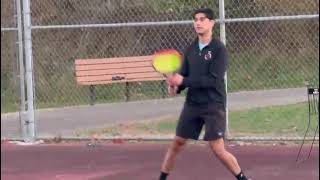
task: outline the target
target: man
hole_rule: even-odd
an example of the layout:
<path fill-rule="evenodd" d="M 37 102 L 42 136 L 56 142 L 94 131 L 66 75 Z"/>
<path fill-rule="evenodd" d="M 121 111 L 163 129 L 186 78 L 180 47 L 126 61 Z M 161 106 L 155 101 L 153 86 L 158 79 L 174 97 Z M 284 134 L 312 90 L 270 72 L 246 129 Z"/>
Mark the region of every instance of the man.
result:
<path fill-rule="evenodd" d="M 166 153 L 161 170 L 160 180 L 166 180 L 170 172 L 174 167 L 177 156 L 181 151 L 188 139 L 198 140 L 203 125 L 205 125 L 205 131 L 204 140 L 209 142 L 209 145 L 215 155 L 232 174 L 239 180 L 247 180 L 238 163 L 235 157 L 225 149 L 224 142 L 224 137 L 226 122 L 226 113 L 225 109 L 226 99 L 226 94 L 224 77 L 228 64 L 227 50 L 222 42 L 217 39 L 213 38 L 213 29 L 215 22 L 213 12 L 211 9 L 199 9 L 194 12 L 194 28 L 198 37 L 185 52 L 183 64 L 179 74 L 175 74 L 167 78 L 168 86 L 170 95 L 175 95 L 188 87 L 188 90 L 185 103 L 182 111 L 179 120 L 176 130 L 176 135 L 173 142 Z"/>

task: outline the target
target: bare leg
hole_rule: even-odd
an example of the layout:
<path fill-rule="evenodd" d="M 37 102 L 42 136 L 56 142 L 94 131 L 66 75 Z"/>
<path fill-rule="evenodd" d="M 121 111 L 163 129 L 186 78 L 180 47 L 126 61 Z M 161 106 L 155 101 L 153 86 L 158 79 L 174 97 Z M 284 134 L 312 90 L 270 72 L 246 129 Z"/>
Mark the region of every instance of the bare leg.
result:
<path fill-rule="evenodd" d="M 168 173 L 174 168 L 177 155 L 180 153 L 187 141 L 188 140 L 177 136 L 176 136 L 173 141 L 166 154 L 161 168 L 162 172 L 167 173 Z"/>
<path fill-rule="evenodd" d="M 224 141 L 223 138 L 220 138 L 220 139 L 212 141 L 209 142 L 210 147 L 216 156 L 224 165 L 227 168 L 235 175 L 238 175 L 241 171 L 241 169 L 235 157 L 225 149 Z"/>

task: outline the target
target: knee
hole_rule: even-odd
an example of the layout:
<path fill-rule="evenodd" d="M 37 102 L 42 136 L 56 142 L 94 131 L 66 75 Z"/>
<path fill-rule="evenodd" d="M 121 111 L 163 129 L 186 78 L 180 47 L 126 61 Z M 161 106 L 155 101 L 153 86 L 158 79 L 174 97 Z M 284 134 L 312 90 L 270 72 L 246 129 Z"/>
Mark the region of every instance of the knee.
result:
<path fill-rule="evenodd" d="M 185 146 L 186 142 L 186 140 L 180 139 L 175 139 L 172 145 L 172 149 L 171 147 L 172 151 L 174 151 L 176 153 L 180 152 L 183 147 Z"/>
<path fill-rule="evenodd" d="M 220 157 L 225 156 L 223 155 L 227 152 L 223 149 L 213 149 L 214 154 L 218 157 Z"/>
<path fill-rule="evenodd" d="M 211 148 L 213 152 L 217 157 L 221 157 L 225 155 L 226 151 L 224 147 L 216 146 L 211 146 Z"/>

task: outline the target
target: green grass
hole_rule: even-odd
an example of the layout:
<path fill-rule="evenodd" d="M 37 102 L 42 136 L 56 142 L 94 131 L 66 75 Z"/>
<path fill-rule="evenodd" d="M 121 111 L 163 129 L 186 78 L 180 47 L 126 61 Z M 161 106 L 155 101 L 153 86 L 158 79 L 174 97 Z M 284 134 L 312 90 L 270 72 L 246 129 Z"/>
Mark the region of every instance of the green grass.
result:
<path fill-rule="evenodd" d="M 307 127 L 308 121 L 308 107 L 307 103 L 302 103 L 298 104 L 285 106 L 276 106 L 264 108 L 259 108 L 247 111 L 239 111 L 230 113 L 230 131 L 231 135 L 267 135 L 276 136 L 289 135 L 293 136 L 297 135 L 301 136 L 305 131 Z M 316 124 L 318 121 L 318 117 L 312 116 L 311 121 L 312 122 L 311 126 L 313 131 L 315 130 Z"/>
<path fill-rule="evenodd" d="M 1 88 L 1 113 L 12 112 L 18 111 L 20 105 L 19 101 L 19 97 L 16 91 L 12 90 L 7 90 L 3 88 Z"/>
<path fill-rule="evenodd" d="M 308 122 L 308 110 L 307 103 L 300 103 L 300 104 L 262 108 L 258 108 L 249 110 L 230 112 L 229 116 L 230 118 L 230 130 L 231 136 L 271 136 L 275 137 L 280 136 L 302 136 L 307 128 Z M 93 131 L 85 132 L 84 135 L 92 136 L 93 134 L 103 136 L 115 136 L 128 135 L 137 136 L 141 135 L 145 136 L 152 135 L 166 135 L 174 133 L 177 122 L 175 119 L 165 119 L 161 120 L 150 120 L 146 122 L 132 123 L 128 123 L 114 126 Z M 313 136 L 312 132 L 314 132 L 318 121 L 318 117 L 312 116 L 311 127 L 309 136 Z"/>
<path fill-rule="evenodd" d="M 1 102 L 1 113 L 15 112 L 18 111 L 19 107 L 19 104 L 15 103 L 7 102 Z"/>

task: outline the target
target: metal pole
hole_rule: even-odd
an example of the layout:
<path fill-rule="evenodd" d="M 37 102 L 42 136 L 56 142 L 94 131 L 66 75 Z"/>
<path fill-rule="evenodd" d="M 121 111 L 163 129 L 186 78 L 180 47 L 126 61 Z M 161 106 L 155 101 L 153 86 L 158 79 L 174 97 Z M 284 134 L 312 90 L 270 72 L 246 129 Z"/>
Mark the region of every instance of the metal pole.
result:
<path fill-rule="evenodd" d="M 311 15 L 302 15 L 284 16 L 279 16 L 265 17 L 261 17 L 245 18 L 241 18 L 225 19 L 226 24 L 227 23 L 242 22 L 256 22 L 275 21 L 292 20 L 304 20 L 313 19 L 317 19 L 319 18 L 319 14 L 315 14 Z"/>
<path fill-rule="evenodd" d="M 35 25 L 30 28 L 35 29 L 42 29 L 46 30 L 51 29 L 69 29 L 90 28 L 110 28 L 131 27 L 137 27 L 158 26 L 179 25 L 191 25 L 193 24 L 193 20 L 187 20 L 183 21 L 171 21 L 149 22 L 133 22 L 121 23 L 99 24 L 88 24 L 66 25 Z M 294 20 L 300 20 L 317 19 L 319 18 L 319 14 L 314 14 L 312 15 L 303 15 L 281 16 L 263 17 L 241 18 L 225 19 L 224 17 L 221 21 L 221 19 L 215 19 L 216 23 L 225 23 L 246 22 L 256 22 L 273 21 Z M 16 30 L 16 28 L 1 28 L 1 31 L 11 31 Z"/>
<path fill-rule="evenodd" d="M 24 67 L 23 53 L 22 26 L 21 7 L 21 2 L 20 0 L 16 0 L 17 12 L 17 18 L 18 38 L 18 49 L 19 67 L 20 75 L 19 73 L 20 83 L 20 116 L 19 114 L 20 122 L 21 134 L 23 139 L 25 140 L 26 136 L 26 128 L 25 119 L 26 111 L 25 92 L 25 77 L 24 72 L 25 74 Z"/>
<path fill-rule="evenodd" d="M 222 42 L 226 45 L 226 37 L 225 20 L 225 9 L 224 0 L 219 0 L 219 14 L 220 32 L 220 38 Z M 229 136 L 229 120 L 228 103 L 228 99 L 227 97 L 226 106 L 226 130 L 225 135 L 227 139 Z M 225 82 L 226 94 L 228 94 L 227 84 L 227 74 L 226 72 L 224 79 L 225 77 Z"/>
<path fill-rule="evenodd" d="M 24 30 L 25 44 L 24 42 L 25 48 L 26 72 L 27 93 L 27 102 L 28 108 L 27 115 L 27 119 L 26 123 L 27 127 L 27 136 L 25 140 L 25 141 L 30 142 L 34 142 L 35 140 L 35 129 L 34 108 L 34 101 L 33 97 L 34 93 L 33 88 L 33 76 L 32 55 L 32 50 L 31 21 L 30 0 L 23 0 L 23 5 L 24 25 Z"/>

